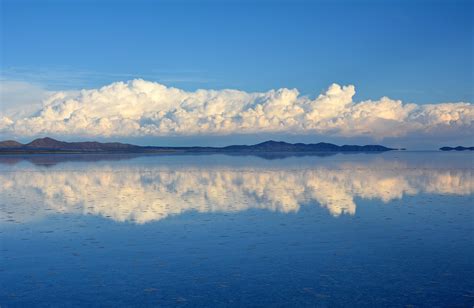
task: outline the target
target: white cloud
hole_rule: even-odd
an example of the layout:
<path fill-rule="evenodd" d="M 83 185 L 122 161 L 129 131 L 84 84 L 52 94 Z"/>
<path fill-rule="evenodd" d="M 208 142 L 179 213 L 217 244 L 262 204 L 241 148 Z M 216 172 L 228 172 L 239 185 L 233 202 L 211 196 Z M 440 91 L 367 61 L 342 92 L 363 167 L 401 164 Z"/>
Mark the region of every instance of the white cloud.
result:
<path fill-rule="evenodd" d="M 24 116 L 0 115 L 0 133 L 21 136 L 29 136 L 45 134 L 96 136 L 160 136 L 248 134 L 259 132 L 274 133 L 321 134 L 350 137 L 355 136 L 366 136 L 378 139 L 416 134 L 435 135 L 439 134 L 466 135 L 473 126 L 474 108 L 471 103 L 453 103 L 418 105 L 405 103 L 385 97 L 375 101 L 354 102 L 355 87 L 351 85 L 346 86 L 332 85 L 315 99 L 300 95 L 298 90 L 284 88 L 267 92 L 251 93 L 235 90 L 200 90 L 190 92 L 156 83 L 137 79 L 129 82 L 116 82 L 102 88 L 75 92 L 55 92 L 45 99 L 41 107 L 33 116 Z"/>

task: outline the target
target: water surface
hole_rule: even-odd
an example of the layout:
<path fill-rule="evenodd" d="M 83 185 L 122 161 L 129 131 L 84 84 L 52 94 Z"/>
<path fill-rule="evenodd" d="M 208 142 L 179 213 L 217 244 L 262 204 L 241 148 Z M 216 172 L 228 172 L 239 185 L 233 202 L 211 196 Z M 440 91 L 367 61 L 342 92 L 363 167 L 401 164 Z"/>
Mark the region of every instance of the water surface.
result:
<path fill-rule="evenodd" d="M 0 156 L 0 306 L 5 307 L 28 306 L 210 306 L 451 306 L 470 307 L 474 304 L 473 155 L 468 153 L 410 152 L 391 152 L 380 154 L 340 154 L 328 156 L 270 157 L 207 155 L 132 156 L 58 155 Z"/>

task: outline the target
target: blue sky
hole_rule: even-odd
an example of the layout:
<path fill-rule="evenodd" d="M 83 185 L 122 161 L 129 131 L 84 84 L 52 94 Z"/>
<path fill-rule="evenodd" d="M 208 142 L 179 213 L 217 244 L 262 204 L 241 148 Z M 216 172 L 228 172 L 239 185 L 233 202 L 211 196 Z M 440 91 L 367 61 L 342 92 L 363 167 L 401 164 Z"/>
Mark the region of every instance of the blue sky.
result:
<path fill-rule="evenodd" d="M 473 102 L 473 1 L 354 1 L 78 1 L 51 1 L 1 0 L 1 77 L 4 82 L 21 81 L 52 91 L 100 87 L 115 82 L 141 78 L 186 90 L 231 88 L 249 92 L 283 88 L 297 88 L 301 94 L 314 98 L 333 83 L 356 86 L 355 101 L 370 99 L 376 100 L 383 96 L 409 103 Z"/>
<path fill-rule="evenodd" d="M 3 73 L 18 78 L 37 79 L 51 89 L 95 87 L 115 81 L 139 77 L 187 89 L 206 88 L 236 88 L 248 91 L 260 91 L 282 87 L 297 88 L 306 95 L 318 92 L 332 83 L 357 85 L 359 99 L 378 98 L 384 95 L 418 103 L 450 101 L 471 101 L 473 80 L 473 1 L 305 1 L 295 2 L 273 1 L 192 1 L 14 1 L 2 0 L 2 56 L 1 64 Z"/>

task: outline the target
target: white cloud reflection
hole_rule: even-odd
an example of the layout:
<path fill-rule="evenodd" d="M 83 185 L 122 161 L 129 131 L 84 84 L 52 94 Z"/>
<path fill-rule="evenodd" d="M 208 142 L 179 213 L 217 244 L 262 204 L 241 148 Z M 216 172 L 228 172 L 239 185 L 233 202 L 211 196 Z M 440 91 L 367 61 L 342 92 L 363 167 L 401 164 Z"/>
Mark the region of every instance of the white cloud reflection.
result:
<path fill-rule="evenodd" d="M 45 169 L 4 172 L 0 174 L 0 220 L 13 219 L 19 221 L 33 220 L 49 214 L 65 213 L 98 215 L 119 222 L 130 221 L 141 224 L 192 211 L 204 213 L 220 212 L 231 213 L 254 209 L 260 209 L 285 213 L 298 212 L 302 206 L 312 206 L 316 203 L 327 210 L 333 216 L 354 215 L 357 209 L 356 198 L 380 200 L 385 203 L 411 195 L 423 193 L 438 194 L 468 195 L 474 193 L 474 182 L 471 169 L 445 169 L 411 168 L 402 162 L 378 162 L 368 163 L 343 162 L 333 167 L 317 166 L 307 168 L 249 167 L 191 167 L 171 168 L 157 165 L 145 166 L 128 166 L 119 170 L 109 165 L 95 165 L 92 169 L 70 170 Z"/>

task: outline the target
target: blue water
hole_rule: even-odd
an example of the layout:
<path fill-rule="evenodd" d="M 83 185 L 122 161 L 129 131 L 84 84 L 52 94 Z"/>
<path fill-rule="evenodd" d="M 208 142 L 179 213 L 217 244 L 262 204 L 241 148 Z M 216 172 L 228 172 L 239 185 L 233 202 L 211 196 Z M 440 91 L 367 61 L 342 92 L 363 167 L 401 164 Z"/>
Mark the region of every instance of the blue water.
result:
<path fill-rule="evenodd" d="M 467 153 L 411 152 L 392 152 L 380 154 L 340 154 L 328 156 L 270 157 L 207 155 L 142 156 L 42 155 L 0 157 L 0 307 L 69 306 L 286 306 L 356 307 L 381 306 L 470 307 L 474 306 L 474 200 L 473 155 Z"/>

